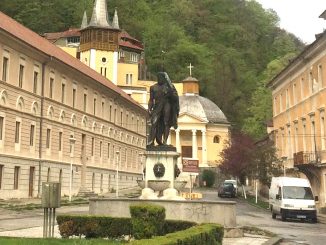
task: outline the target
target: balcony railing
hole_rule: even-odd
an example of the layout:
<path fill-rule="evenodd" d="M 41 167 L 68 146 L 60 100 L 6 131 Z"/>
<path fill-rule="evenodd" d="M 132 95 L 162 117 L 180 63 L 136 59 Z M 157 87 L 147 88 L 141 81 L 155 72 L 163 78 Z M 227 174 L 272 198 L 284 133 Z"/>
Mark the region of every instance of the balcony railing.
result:
<path fill-rule="evenodd" d="M 301 151 L 293 154 L 294 166 L 296 165 L 313 164 L 318 164 L 320 161 L 320 156 L 319 152 L 305 152 Z"/>

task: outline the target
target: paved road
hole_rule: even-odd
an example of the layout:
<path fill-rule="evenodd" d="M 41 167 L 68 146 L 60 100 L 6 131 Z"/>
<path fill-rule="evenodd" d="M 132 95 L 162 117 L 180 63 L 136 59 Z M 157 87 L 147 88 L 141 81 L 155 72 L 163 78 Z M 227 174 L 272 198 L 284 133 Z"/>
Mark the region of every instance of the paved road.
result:
<path fill-rule="evenodd" d="M 326 245 L 326 224 L 322 223 L 313 224 L 306 222 L 296 221 L 292 221 L 282 222 L 278 216 L 276 220 L 273 220 L 269 210 L 264 210 L 250 205 L 241 199 L 231 199 L 223 198 L 223 200 L 231 200 L 237 202 L 237 224 L 240 226 L 254 226 L 266 230 L 270 231 L 280 236 L 285 238 L 281 244 L 299 244 L 322 245 Z M 203 195 L 205 199 L 210 200 L 220 200 L 215 192 L 204 192 Z"/>

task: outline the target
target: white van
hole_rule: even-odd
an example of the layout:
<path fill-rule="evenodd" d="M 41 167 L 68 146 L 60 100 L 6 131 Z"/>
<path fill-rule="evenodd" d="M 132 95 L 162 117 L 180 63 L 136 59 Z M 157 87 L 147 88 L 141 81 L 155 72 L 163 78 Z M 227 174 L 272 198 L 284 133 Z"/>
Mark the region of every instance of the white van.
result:
<path fill-rule="evenodd" d="M 319 200 L 317 196 L 314 198 L 309 181 L 307 179 L 287 177 L 273 177 L 272 179 L 271 186 L 269 192 L 269 202 L 272 215 L 272 218 L 275 219 L 277 214 L 281 216 L 282 221 L 284 221 L 288 218 L 303 219 L 308 219 L 315 223 L 317 222 L 317 218 L 315 201 Z"/>

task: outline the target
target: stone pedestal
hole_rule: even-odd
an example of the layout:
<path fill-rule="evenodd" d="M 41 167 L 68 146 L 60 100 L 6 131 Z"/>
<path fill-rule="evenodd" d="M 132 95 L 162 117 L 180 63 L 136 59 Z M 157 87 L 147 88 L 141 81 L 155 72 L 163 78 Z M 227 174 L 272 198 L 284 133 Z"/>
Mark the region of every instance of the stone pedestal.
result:
<path fill-rule="evenodd" d="M 142 192 L 141 199 L 156 199 L 160 197 L 164 199 L 178 199 L 177 195 L 178 191 L 174 189 L 175 171 L 175 167 L 177 163 L 177 158 L 181 155 L 176 152 L 174 147 L 164 146 L 155 146 L 157 147 L 148 148 L 144 155 L 146 156 L 145 186 Z M 164 195 L 164 190 L 170 189 L 167 196 Z M 151 189 L 157 193 L 152 193 L 147 189 Z M 175 193 L 175 195 L 171 194 Z"/>

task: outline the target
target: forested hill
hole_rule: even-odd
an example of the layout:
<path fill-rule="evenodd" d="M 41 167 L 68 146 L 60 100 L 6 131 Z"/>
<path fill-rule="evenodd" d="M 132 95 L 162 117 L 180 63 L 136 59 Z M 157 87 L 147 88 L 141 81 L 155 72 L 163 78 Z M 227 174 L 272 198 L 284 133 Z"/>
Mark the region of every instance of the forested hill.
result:
<path fill-rule="evenodd" d="M 146 54 L 146 60 L 150 71 L 154 74 L 162 67 L 163 59 L 165 69 L 174 81 L 179 81 L 188 76 L 187 66 L 191 62 L 194 66 L 193 75 L 200 81 L 201 95 L 208 97 L 222 109 L 234 127 L 241 128 L 258 138 L 265 133 L 264 121 L 271 118 L 271 94 L 264 86 L 266 82 L 303 48 L 303 44 L 294 36 L 278 28 L 278 17 L 275 12 L 264 10 L 261 5 L 254 1 L 234 0 L 108 0 L 108 6 L 111 19 L 116 6 L 118 10 L 120 26 L 145 44 Z M 81 22 L 84 9 L 87 9 L 89 19 L 91 15 L 93 0 L 0 0 L 0 10 L 4 12 L 38 33 L 61 31 L 73 26 L 79 27 Z"/>

